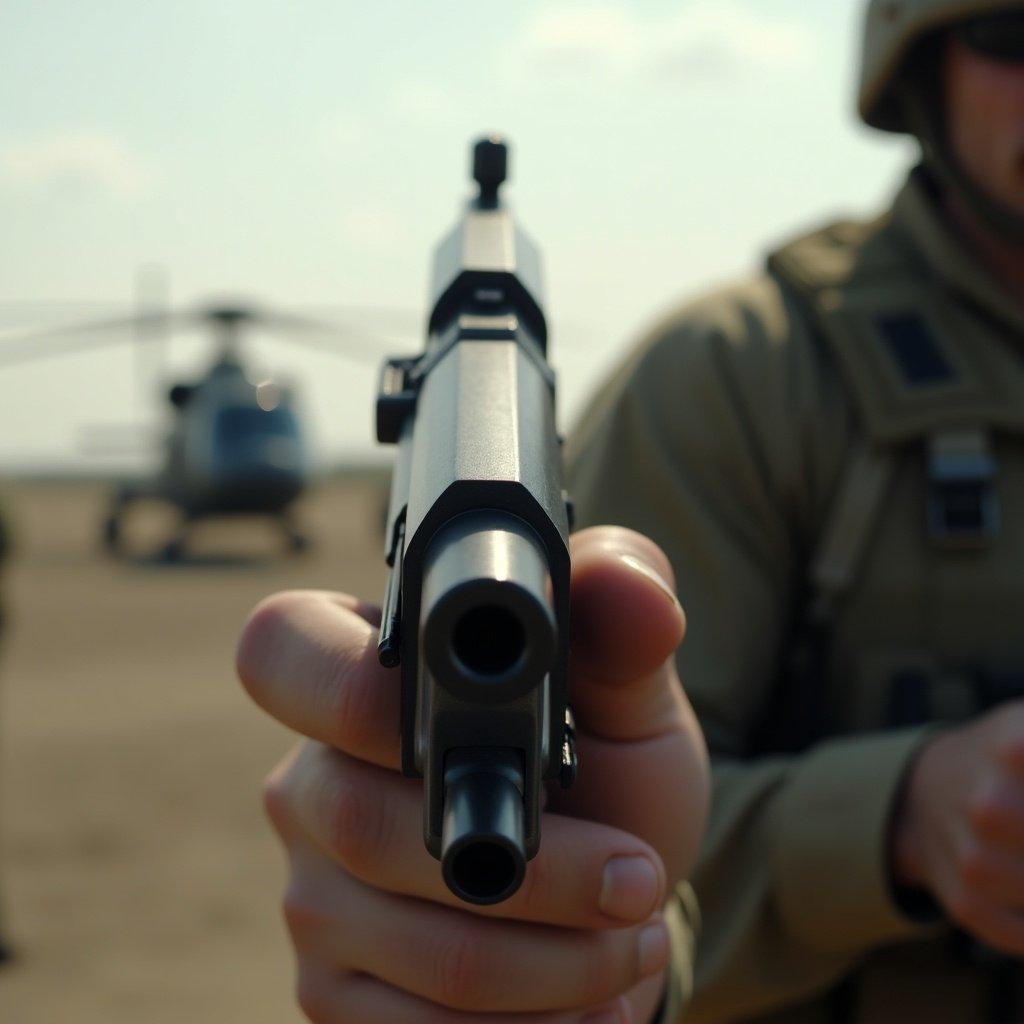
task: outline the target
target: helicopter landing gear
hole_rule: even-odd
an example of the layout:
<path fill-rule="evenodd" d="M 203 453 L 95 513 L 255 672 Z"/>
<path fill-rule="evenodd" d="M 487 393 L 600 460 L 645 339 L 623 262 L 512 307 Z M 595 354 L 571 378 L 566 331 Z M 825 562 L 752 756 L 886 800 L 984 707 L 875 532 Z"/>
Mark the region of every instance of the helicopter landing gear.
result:
<path fill-rule="evenodd" d="M 281 517 L 281 525 L 284 532 L 289 552 L 295 555 L 301 554 L 307 551 L 310 546 L 309 538 L 298 530 L 293 521 L 288 517 Z"/>
<path fill-rule="evenodd" d="M 107 516 L 102 524 L 101 539 L 104 549 L 113 556 L 120 556 L 123 552 L 122 544 L 123 538 L 123 532 L 122 527 L 124 514 L 128 506 L 136 498 L 136 493 L 127 487 L 122 485 L 115 494 L 111 502 Z"/>
<path fill-rule="evenodd" d="M 12 961 L 15 957 L 15 952 L 13 947 L 7 940 L 7 936 L 0 930 L 0 967 Z"/>
<path fill-rule="evenodd" d="M 115 513 L 111 513 L 104 521 L 102 529 L 102 542 L 105 549 L 110 555 L 116 555 L 120 553 L 121 547 L 121 526 L 119 516 Z"/>
<path fill-rule="evenodd" d="M 183 539 L 179 538 L 175 538 L 167 543 L 160 553 L 160 561 L 164 563 L 171 564 L 179 563 L 183 559 L 185 547 Z"/>
<path fill-rule="evenodd" d="M 185 529 L 181 529 L 177 534 L 170 539 L 161 551 L 160 559 L 163 563 L 170 564 L 180 563 L 184 559 L 186 551 L 186 533 Z"/>

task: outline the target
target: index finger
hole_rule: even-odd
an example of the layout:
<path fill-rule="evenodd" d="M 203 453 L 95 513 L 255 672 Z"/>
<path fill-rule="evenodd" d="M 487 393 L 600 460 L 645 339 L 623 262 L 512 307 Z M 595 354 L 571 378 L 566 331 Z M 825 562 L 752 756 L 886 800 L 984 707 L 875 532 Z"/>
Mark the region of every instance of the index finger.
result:
<path fill-rule="evenodd" d="M 664 901 L 666 874 L 658 854 L 640 838 L 608 825 L 551 814 L 543 815 L 541 849 L 528 865 L 523 886 L 505 902 L 482 906 L 463 903 L 444 884 L 437 860 L 428 853 L 423 844 L 421 790 L 418 784 L 318 744 L 304 743 L 283 762 L 267 781 L 266 798 L 268 811 L 286 846 L 313 845 L 353 876 L 377 889 L 446 905 L 481 915 L 578 928 L 620 927 L 646 921 Z"/>
<path fill-rule="evenodd" d="M 271 596 L 255 608 L 244 629 L 236 656 L 237 675 L 256 703 L 286 726 L 362 760 L 396 770 L 400 765 L 400 672 L 381 667 L 377 655 L 377 631 L 371 624 L 373 609 L 350 596 L 320 591 L 290 591 Z"/>

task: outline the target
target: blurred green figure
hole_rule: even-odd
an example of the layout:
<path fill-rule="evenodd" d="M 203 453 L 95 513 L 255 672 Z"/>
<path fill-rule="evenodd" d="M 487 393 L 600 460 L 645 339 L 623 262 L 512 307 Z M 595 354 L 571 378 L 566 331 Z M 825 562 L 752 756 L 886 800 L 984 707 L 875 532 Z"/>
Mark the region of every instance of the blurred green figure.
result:
<path fill-rule="evenodd" d="M 772 252 L 762 277 L 691 305 L 658 325 L 598 397 L 570 444 L 571 486 L 582 525 L 617 522 L 654 538 L 674 563 L 690 629 L 678 657 L 679 673 L 704 727 L 715 765 L 712 819 L 695 881 L 703 919 L 689 1022 L 1007 1024 L 1024 1019 L 1019 959 L 1024 951 L 1024 0 L 874 0 L 867 6 L 859 110 L 867 125 L 916 136 L 923 154 L 889 209 L 874 221 L 831 223 Z"/>
<path fill-rule="evenodd" d="M 0 574 L 11 550 L 10 535 L 3 507 L 0 505 Z M 2 912 L 0 914 L 0 966 L 12 958 L 12 951 L 6 940 L 2 930 L 3 924 Z M 5 610 L 1 594 L 0 596 L 0 646 L 2 646 L 3 634 L 6 623 L 5 618 Z"/>

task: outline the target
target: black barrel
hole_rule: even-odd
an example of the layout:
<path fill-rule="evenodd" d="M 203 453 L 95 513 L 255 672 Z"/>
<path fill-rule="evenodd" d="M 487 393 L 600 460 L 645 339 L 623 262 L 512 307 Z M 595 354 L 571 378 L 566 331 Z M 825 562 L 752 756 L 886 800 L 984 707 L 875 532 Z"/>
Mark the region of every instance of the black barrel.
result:
<path fill-rule="evenodd" d="M 527 859 L 524 840 L 524 804 L 522 758 L 520 752 L 501 748 L 470 749 L 452 751 L 446 760 L 445 783 L 445 804 L 441 862 L 443 877 L 450 890 L 464 901 L 480 905 L 497 903 L 506 899 L 518 889 L 525 874 Z"/>

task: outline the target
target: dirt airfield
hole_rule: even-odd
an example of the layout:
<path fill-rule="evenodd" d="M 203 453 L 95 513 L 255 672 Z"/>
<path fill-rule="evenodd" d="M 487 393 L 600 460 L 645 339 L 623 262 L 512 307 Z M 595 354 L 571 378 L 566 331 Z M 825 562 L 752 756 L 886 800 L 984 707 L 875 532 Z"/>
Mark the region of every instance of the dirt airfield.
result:
<path fill-rule="evenodd" d="M 314 542 L 308 554 L 286 558 L 277 534 L 262 521 L 222 521 L 196 529 L 192 557 L 182 566 L 165 566 L 145 556 L 113 562 L 96 543 L 107 489 L 95 483 L 0 482 L 0 498 L 14 534 L 15 552 L 0 581 L 9 623 L 0 645 L 0 921 L 18 956 L 0 971 L 0 1021 L 9 1024 L 297 1024 L 302 1018 L 292 999 L 292 959 L 278 912 L 285 865 L 260 809 L 260 781 L 292 740 L 251 704 L 233 676 L 233 649 L 250 606 L 272 591 L 295 587 L 347 589 L 379 601 L 383 579 L 379 530 L 385 476 L 360 472 L 321 486 L 299 508 L 299 518 Z M 160 509 L 140 510 L 127 527 L 134 550 L 154 551 L 170 519 Z"/>

